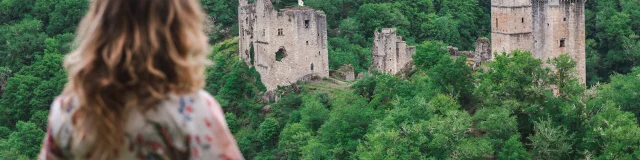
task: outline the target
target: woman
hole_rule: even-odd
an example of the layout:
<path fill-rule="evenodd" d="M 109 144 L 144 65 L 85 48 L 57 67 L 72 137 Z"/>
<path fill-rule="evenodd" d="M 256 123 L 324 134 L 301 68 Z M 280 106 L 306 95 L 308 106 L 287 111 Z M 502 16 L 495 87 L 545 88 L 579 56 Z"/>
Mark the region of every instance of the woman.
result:
<path fill-rule="evenodd" d="M 65 66 L 69 75 L 65 90 L 53 103 L 50 111 L 48 129 L 39 159 L 242 159 L 236 143 L 227 127 L 221 107 L 213 97 L 202 89 L 204 82 L 203 73 L 207 60 L 208 43 L 203 27 L 204 14 L 197 0 L 92 0 L 90 9 L 79 26 L 75 50 L 65 58 Z"/>

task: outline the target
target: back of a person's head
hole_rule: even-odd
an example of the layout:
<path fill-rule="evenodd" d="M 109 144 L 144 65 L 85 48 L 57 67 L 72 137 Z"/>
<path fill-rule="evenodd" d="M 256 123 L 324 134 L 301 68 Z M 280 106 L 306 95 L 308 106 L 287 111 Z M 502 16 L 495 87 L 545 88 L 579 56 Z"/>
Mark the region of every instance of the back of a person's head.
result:
<path fill-rule="evenodd" d="M 65 95 L 72 95 L 78 99 L 80 105 L 76 113 L 78 118 L 74 125 L 76 129 L 74 140 L 87 136 L 93 140 L 91 159 L 108 159 L 124 138 L 124 115 L 132 110 L 144 111 L 154 109 L 155 104 L 164 99 L 170 94 L 178 94 L 194 92 L 201 88 L 204 84 L 203 71 L 206 64 L 207 39 L 203 29 L 204 14 L 198 0 L 92 0 L 90 9 L 81 22 L 77 34 L 75 50 L 67 56 L 65 63 L 69 76 L 69 81 L 65 90 Z"/>

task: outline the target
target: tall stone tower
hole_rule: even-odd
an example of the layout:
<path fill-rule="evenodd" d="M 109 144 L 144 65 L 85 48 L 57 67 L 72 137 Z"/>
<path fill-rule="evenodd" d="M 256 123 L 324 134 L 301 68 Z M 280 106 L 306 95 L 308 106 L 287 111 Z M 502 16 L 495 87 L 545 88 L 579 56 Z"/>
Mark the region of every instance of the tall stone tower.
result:
<path fill-rule="evenodd" d="M 393 74 L 396 74 L 406 68 L 408 64 L 412 62 L 412 56 L 416 51 L 415 47 L 411 46 L 407 46 L 406 42 L 402 38 L 401 36 L 397 36 L 395 28 L 383 28 L 381 32 L 374 32 L 374 44 L 372 47 L 372 65 L 370 66 L 370 70 L 376 70 L 381 72 L 385 72 Z"/>
<path fill-rule="evenodd" d="M 515 50 L 531 50 L 533 47 L 532 22 L 532 8 L 530 0 L 492 0 L 491 20 L 492 22 L 492 51 L 500 53 L 503 52 L 509 52 Z"/>
<path fill-rule="evenodd" d="M 584 9 L 586 0 L 532 0 L 532 11 L 533 37 L 534 43 L 531 51 L 534 57 L 545 60 L 551 58 L 559 56 L 561 54 L 567 54 L 577 62 L 576 70 L 577 76 L 583 84 L 586 80 L 586 64 L 585 60 L 586 54 L 585 43 L 585 16 Z"/>
<path fill-rule="evenodd" d="M 585 42 L 585 20 L 584 9 L 586 0 L 492 0 L 492 50 L 495 52 L 509 52 L 517 49 L 525 51 L 531 51 L 532 55 L 544 61 L 548 59 L 556 57 L 562 54 L 567 54 L 573 58 L 577 63 L 576 70 L 577 76 L 582 84 L 586 81 Z"/>

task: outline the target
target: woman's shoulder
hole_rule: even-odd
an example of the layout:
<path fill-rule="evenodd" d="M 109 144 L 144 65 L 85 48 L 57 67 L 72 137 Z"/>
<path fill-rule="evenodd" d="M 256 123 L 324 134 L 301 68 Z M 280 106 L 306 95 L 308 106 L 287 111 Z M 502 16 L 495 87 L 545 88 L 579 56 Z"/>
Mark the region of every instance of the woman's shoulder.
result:
<path fill-rule="evenodd" d="M 58 154 L 57 156 L 67 155 L 71 154 L 69 150 L 64 150 L 64 148 L 71 148 L 73 135 L 75 128 L 73 125 L 74 119 L 74 113 L 78 110 L 78 106 L 79 101 L 75 96 L 71 95 L 60 95 L 54 99 L 50 107 L 49 116 L 47 122 L 47 133 L 46 137 L 44 144 L 49 147 L 49 149 Z"/>
<path fill-rule="evenodd" d="M 61 95 L 56 97 L 52 103 L 50 108 L 49 117 L 48 124 L 49 122 L 49 129 L 55 132 L 57 132 L 62 126 L 66 124 L 71 123 L 73 115 L 78 109 L 78 100 L 75 96 L 71 95 Z"/>

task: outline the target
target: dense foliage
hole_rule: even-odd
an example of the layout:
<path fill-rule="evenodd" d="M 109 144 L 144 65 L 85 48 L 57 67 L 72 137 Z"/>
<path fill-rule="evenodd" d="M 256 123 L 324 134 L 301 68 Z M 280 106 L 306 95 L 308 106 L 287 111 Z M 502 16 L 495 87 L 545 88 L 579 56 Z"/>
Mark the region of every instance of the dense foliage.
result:
<path fill-rule="evenodd" d="M 278 102 L 265 102 L 262 98 L 266 88 L 260 83 L 259 74 L 237 57 L 237 0 L 201 0 L 212 24 L 209 28 L 213 54 L 208 58 L 216 64 L 208 67 L 206 90 L 216 96 L 226 111 L 225 117 L 246 158 L 251 159 L 640 159 L 640 128 L 638 124 L 640 115 L 640 21 L 640 0 L 587 1 L 587 54 L 588 88 L 572 77 L 574 62 L 566 55 L 547 61 L 536 60 L 527 52 L 517 52 L 497 55 L 495 61 L 483 65 L 482 69 L 474 72 L 467 66 L 465 57 L 451 59 L 443 48 L 447 45 L 457 46 L 465 50 L 471 50 L 476 37 L 490 37 L 490 0 L 306 0 L 306 5 L 326 12 L 328 25 L 330 68 L 335 69 L 345 64 L 352 64 L 358 72 L 366 72 L 371 62 L 371 47 L 374 29 L 398 27 L 398 31 L 408 42 L 417 46 L 417 52 L 414 57 L 416 68 L 405 78 L 373 72 L 353 83 L 334 83 L 327 81 L 299 84 L 278 89 Z M 45 130 L 49 104 L 61 90 L 67 79 L 61 65 L 64 55 L 70 51 L 75 28 L 87 8 L 88 0 L 0 0 L 0 116 L 0 159 L 35 159 Z M 272 0 L 277 8 L 296 4 L 297 0 Z M 554 70 L 548 69 L 546 63 L 556 66 Z"/>

